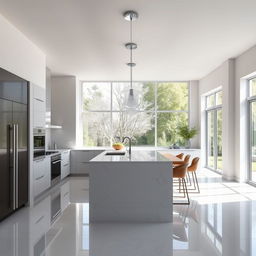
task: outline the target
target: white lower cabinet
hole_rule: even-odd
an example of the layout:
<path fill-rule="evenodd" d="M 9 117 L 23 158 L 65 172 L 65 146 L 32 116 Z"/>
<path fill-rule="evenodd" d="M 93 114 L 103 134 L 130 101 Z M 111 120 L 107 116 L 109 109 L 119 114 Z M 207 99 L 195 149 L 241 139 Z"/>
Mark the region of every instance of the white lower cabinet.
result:
<path fill-rule="evenodd" d="M 67 151 L 62 151 L 61 154 L 61 179 L 63 179 L 69 175 L 70 173 L 70 150 L 65 150 Z"/>
<path fill-rule="evenodd" d="M 33 161 L 33 179 L 34 197 L 36 197 L 37 196 L 50 187 L 51 183 L 51 166 L 50 157 L 45 157 L 43 158 L 37 159 Z"/>
<path fill-rule="evenodd" d="M 62 164 L 61 167 L 61 179 L 63 179 L 69 175 L 70 173 L 70 164 L 65 163 L 67 164 Z"/>
<path fill-rule="evenodd" d="M 99 154 L 103 152 L 103 150 L 72 150 L 71 153 L 71 173 L 74 174 L 89 174 L 89 170 L 88 168 L 90 160 Z"/>

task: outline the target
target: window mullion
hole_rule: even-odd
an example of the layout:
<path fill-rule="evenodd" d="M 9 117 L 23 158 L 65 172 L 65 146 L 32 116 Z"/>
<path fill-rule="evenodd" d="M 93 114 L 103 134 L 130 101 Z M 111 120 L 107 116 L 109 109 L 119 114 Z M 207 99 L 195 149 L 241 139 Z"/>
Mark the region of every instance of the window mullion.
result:
<path fill-rule="evenodd" d="M 110 98 L 110 103 L 111 101 L 110 105 L 111 103 L 110 109 L 111 113 L 110 114 L 110 120 L 111 124 L 110 125 L 113 132 L 113 85 L 111 81 L 110 85 L 111 89 L 110 87 L 110 95 L 111 93 Z M 110 141 L 110 147 L 113 143 L 113 141 Z"/>
<path fill-rule="evenodd" d="M 206 110 L 206 123 L 205 121 L 206 127 L 205 126 L 206 130 L 206 134 L 205 132 L 206 136 L 205 138 L 206 140 L 206 151 L 205 149 L 206 157 L 206 166 L 209 167 L 209 160 L 208 162 L 209 158 L 209 154 L 208 156 L 209 148 L 208 150 L 209 146 L 209 139 L 208 137 L 209 133 L 208 128 L 209 130 L 208 123 L 208 119 L 209 111 Z"/>
<path fill-rule="evenodd" d="M 248 178 L 250 182 L 252 179 L 252 143 L 253 145 L 252 140 L 252 122 L 253 124 L 252 119 L 252 102 L 254 101 L 249 101 L 248 107 L 249 109 L 249 155 L 248 153 L 249 157 L 249 167 L 248 169 L 249 171 Z"/>
<path fill-rule="evenodd" d="M 154 94 L 155 98 L 154 110 L 155 118 L 154 116 L 155 120 L 155 138 L 154 143 L 155 141 L 155 146 L 156 148 L 158 144 L 157 139 L 157 114 L 158 116 L 157 109 L 157 83 L 154 83 L 154 92 L 155 96 Z"/>
<path fill-rule="evenodd" d="M 214 112 L 214 169 L 217 170 L 217 160 L 218 150 L 217 146 L 218 148 L 217 141 L 217 109 L 215 109 Z"/>

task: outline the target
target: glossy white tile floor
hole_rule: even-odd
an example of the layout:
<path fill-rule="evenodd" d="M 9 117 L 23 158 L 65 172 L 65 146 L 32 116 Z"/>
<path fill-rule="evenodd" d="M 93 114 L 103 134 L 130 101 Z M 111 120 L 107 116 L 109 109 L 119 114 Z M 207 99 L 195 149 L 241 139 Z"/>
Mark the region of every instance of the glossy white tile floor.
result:
<path fill-rule="evenodd" d="M 213 256 L 217 255 L 232 256 L 242 255 L 251 256 L 256 256 L 256 188 L 243 184 L 223 182 L 219 175 L 203 169 L 199 176 L 201 193 L 191 195 L 192 202 L 190 206 L 175 206 L 173 224 L 88 224 L 88 191 L 89 183 L 87 178 L 69 178 L 61 186 L 57 187 L 44 197 L 32 208 L 24 208 L 0 223 L 0 256 L 83 256 L 87 255 L 94 256 L 131 256 L 135 255 L 156 256 L 183 256 L 187 255 L 204 256 Z M 51 199 L 60 192 L 61 213 L 53 223 L 51 223 Z"/>

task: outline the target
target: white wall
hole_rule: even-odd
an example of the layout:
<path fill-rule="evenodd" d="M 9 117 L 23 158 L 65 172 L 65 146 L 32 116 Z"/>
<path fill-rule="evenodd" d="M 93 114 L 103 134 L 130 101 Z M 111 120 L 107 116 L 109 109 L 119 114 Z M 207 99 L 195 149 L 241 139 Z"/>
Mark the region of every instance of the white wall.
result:
<path fill-rule="evenodd" d="M 236 59 L 235 78 L 235 84 L 236 88 L 235 93 L 235 114 L 236 112 L 235 119 L 235 159 L 236 167 L 235 172 L 236 178 L 242 181 L 246 180 L 246 175 L 248 166 L 247 165 L 248 161 L 247 148 L 247 134 L 248 129 L 247 124 L 246 98 L 246 87 L 247 83 L 246 82 L 249 77 L 256 75 L 256 45 L 242 54 Z"/>
<path fill-rule="evenodd" d="M 45 54 L 30 41 L 18 30 L 11 24 L 2 16 L 0 14 L 0 67 L 25 79 L 41 87 L 45 87 L 45 77 L 46 59 Z"/>
<path fill-rule="evenodd" d="M 248 118 L 246 96 L 247 98 L 247 82 L 248 78 L 256 76 L 256 46 L 254 46 L 233 60 L 228 60 L 204 78 L 200 80 L 200 89 L 199 93 L 201 97 L 201 105 L 203 105 L 204 96 L 207 92 L 211 91 L 220 86 L 223 88 L 223 137 L 223 165 L 224 177 L 241 181 L 246 181 L 248 168 L 248 123 L 247 125 Z M 205 147 L 205 132 L 202 128 L 201 139 L 201 146 L 203 150 Z M 204 112 L 202 111 L 203 107 L 201 107 L 201 125 L 204 125 Z"/>
<path fill-rule="evenodd" d="M 199 94 L 201 98 L 201 146 L 203 153 L 206 149 L 205 140 L 206 135 L 205 132 L 205 101 L 205 95 L 217 89 L 222 88 L 223 94 L 223 102 L 222 107 L 223 113 L 222 134 L 222 138 L 223 168 L 223 176 L 228 179 L 234 179 L 234 120 L 235 116 L 234 111 L 234 93 L 235 89 L 234 82 L 234 60 L 230 59 L 225 62 L 219 67 L 208 75 L 200 80 L 199 84 L 200 84 Z M 202 164 L 205 165 L 206 161 L 205 154 L 202 154 Z"/>
<path fill-rule="evenodd" d="M 75 76 L 53 76 L 51 80 L 51 116 L 52 124 L 57 125 L 61 125 L 63 129 L 52 129 L 51 134 L 52 142 L 56 143 L 58 148 L 75 148 L 76 144 L 78 132 L 77 126 L 78 120 L 77 121 L 79 111 L 77 109 L 77 98 L 78 82 Z"/>
<path fill-rule="evenodd" d="M 199 108 L 200 103 L 199 92 L 199 81 L 193 80 L 195 81 L 190 81 L 190 93 L 189 91 L 190 97 L 190 107 L 189 105 L 190 112 L 190 116 L 189 121 L 190 127 L 196 127 L 198 130 L 198 135 L 197 135 L 192 139 L 191 140 L 191 148 L 200 148 L 200 125 L 199 112 L 200 106 Z"/>

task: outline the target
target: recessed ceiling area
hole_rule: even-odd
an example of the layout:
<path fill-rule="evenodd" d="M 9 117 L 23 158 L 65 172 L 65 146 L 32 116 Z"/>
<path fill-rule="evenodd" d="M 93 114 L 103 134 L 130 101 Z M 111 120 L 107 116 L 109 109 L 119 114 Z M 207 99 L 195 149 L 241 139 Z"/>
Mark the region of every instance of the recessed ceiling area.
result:
<path fill-rule="evenodd" d="M 129 68 L 125 65 L 129 60 L 129 52 L 123 45 L 129 41 L 129 22 L 123 19 L 122 12 L 131 9 L 136 10 L 139 14 L 139 19 L 133 23 L 133 34 L 134 42 L 138 44 L 138 48 L 134 52 L 134 61 L 138 64 L 134 70 L 134 80 L 189 80 L 200 79 L 229 58 L 236 57 L 256 43 L 256 17 L 255 13 L 256 5 L 255 0 L 168 0 L 74 0 L 46 0 L 42 1 L 26 0 L 0 0 L 0 13 L 40 48 L 47 55 L 47 65 L 55 75 L 74 75 L 83 80 L 129 80 Z"/>

